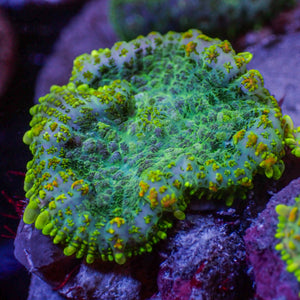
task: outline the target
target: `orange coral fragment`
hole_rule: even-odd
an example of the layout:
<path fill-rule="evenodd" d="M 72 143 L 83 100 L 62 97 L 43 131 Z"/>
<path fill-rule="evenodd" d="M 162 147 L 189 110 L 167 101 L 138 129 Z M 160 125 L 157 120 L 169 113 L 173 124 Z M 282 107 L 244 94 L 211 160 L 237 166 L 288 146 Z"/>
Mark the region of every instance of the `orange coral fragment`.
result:
<path fill-rule="evenodd" d="M 236 144 L 241 140 L 242 140 L 246 132 L 244 129 L 239 131 L 233 136 L 233 143 Z"/>
<path fill-rule="evenodd" d="M 149 192 L 148 198 L 149 198 L 151 204 L 151 208 L 153 208 L 157 206 L 158 204 L 157 198 L 158 194 L 158 193 L 155 188 L 151 188 Z"/>
<path fill-rule="evenodd" d="M 289 216 L 288 220 L 291 222 L 295 222 L 297 218 L 298 207 L 293 207 L 289 214 Z"/>
<path fill-rule="evenodd" d="M 149 188 L 149 184 L 143 181 L 140 181 L 139 185 L 141 188 L 140 193 L 139 191 L 139 196 L 142 197 L 143 197 L 148 190 Z"/>
<path fill-rule="evenodd" d="M 123 240 L 119 238 L 118 238 L 115 243 L 114 246 L 114 248 L 116 248 L 120 250 L 123 248 L 123 243 L 122 245 Z"/>
<path fill-rule="evenodd" d="M 220 46 L 220 47 L 225 53 L 229 53 L 232 49 L 231 44 L 226 40 L 222 42 Z"/>
<path fill-rule="evenodd" d="M 245 76 L 243 77 L 244 79 L 242 82 L 242 83 L 249 91 L 253 91 L 257 89 L 258 87 L 258 80 L 254 77 L 255 73 L 251 73 L 249 76 Z"/>
<path fill-rule="evenodd" d="M 258 137 L 255 133 L 251 132 L 248 136 L 248 140 L 246 144 L 246 148 L 252 147 L 256 145 Z"/>
<path fill-rule="evenodd" d="M 188 42 L 190 43 L 186 44 L 185 48 L 186 54 L 189 58 L 191 52 L 197 52 L 195 51 L 197 44 L 197 43 L 190 41 L 192 42 Z"/>
<path fill-rule="evenodd" d="M 175 203 L 176 203 L 177 200 L 175 194 L 173 194 L 170 196 L 169 194 L 167 195 L 166 196 L 162 198 L 161 203 L 161 205 L 165 208 L 169 207 Z"/>

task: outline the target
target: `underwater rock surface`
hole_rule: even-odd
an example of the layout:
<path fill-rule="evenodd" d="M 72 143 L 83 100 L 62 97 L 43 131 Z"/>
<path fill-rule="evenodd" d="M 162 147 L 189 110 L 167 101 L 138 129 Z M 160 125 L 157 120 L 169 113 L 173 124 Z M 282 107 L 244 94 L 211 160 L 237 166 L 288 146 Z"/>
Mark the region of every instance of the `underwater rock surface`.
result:
<path fill-rule="evenodd" d="M 88 300 L 99 299 L 174 299 L 194 299 L 200 297 L 207 297 L 204 299 L 245 299 L 246 294 L 245 289 L 251 294 L 250 282 L 246 273 L 245 252 L 242 238 L 236 233 L 227 231 L 227 225 L 216 222 L 212 216 L 198 215 L 188 215 L 186 219 L 178 224 L 175 235 L 161 245 L 162 250 L 161 255 L 166 259 L 159 267 L 159 261 L 156 253 L 147 254 L 147 256 L 138 257 L 121 267 L 113 263 L 96 263 L 88 265 L 64 256 L 57 245 L 52 244 L 51 240 L 29 225 L 20 224 L 17 238 L 15 242 L 15 255 L 33 274 L 29 300 L 35 300 L 40 291 L 49 288 L 57 292 L 51 294 L 51 299 L 62 299 L 61 295 L 69 299 L 84 299 Z M 152 296 L 156 289 L 155 285 L 156 279 L 159 292 Z"/>
<path fill-rule="evenodd" d="M 160 266 L 157 280 L 159 292 L 154 299 L 162 299 L 166 300 L 179 299 L 229 299 L 246 299 L 249 288 L 249 279 L 245 272 L 245 254 L 243 241 L 239 235 L 235 232 L 229 233 L 225 224 L 218 224 L 212 216 L 197 216 L 189 215 L 180 230 L 168 245 L 168 249 L 172 252 Z"/>
<path fill-rule="evenodd" d="M 248 48 L 247 51 L 253 52 L 253 59 L 249 64 L 249 68 L 259 68 L 259 70 L 264 77 L 265 87 L 270 90 L 277 100 L 283 99 L 282 108 L 283 114 L 287 114 L 291 116 L 294 121 L 295 127 L 300 126 L 300 101 L 299 97 L 300 91 L 299 81 L 300 77 L 300 34 L 298 32 L 283 36 L 274 44 L 267 46 L 261 44 Z"/>
<path fill-rule="evenodd" d="M 64 280 L 66 275 L 79 263 L 74 259 L 65 256 L 61 250 L 53 245 L 52 241 L 43 235 L 37 230 L 25 224 L 21 221 L 19 225 L 17 235 L 15 241 L 15 249 L 14 253 L 17 260 L 21 263 L 31 272 L 37 275 L 50 284 L 57 286 Z"/>
<path fill-rule="evenodd" d="M 29 293 L 27 300 L 38 300 L 42 299 L 53 300 L 63 300 L 66 298 L 62 296 L 61 296 L 51 288 L 51 286 L 46 283 L 37 276 L 33 274 L 31 278 L 30 288 Z"/>
<path fill-rule="evenodd" d="M 59 294 L 69 299 L 122 299 L 126 300 L 135 299 L 139 299 L 140 284 L 136 279 L 132 278 L 126 269 L 121 270 L 112 265 L 103 265 L 98 268 L 94 266 L 91 267 L 84 264 L 80 264 L 80 260 L 73 259 L 64 255 L 60 248 L 52 243 L 51 239 L 41 234 L 41 232 L 26 224 L 21 221 L 18 230 L 17 237 L 15 241 L 15 256 L 29 271 L 33 273 L 31 288 L 28 299 L 41 299 L 37 297 L 38 293 L 36 290 L 43 290 L 48 284 L 51 289 L 58 292 L 51 295 L 52 299 L 61 299 Z"/>

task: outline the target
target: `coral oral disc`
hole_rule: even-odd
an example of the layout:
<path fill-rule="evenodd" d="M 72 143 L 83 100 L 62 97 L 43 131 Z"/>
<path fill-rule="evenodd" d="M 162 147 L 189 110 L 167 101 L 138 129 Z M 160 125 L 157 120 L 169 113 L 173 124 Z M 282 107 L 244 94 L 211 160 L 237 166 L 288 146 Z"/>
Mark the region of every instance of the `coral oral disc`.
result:
<path fill-rule="evenodd" d="M 29 145 L 34 158 L 28 163 L 25 181 L 26 196 L 30 199 L 23 218 L 26 223 L 32 223 L 45 234 L 52 236 L 55 243 L 65 244 L 64 254 L 69 255 L 75 254 L 79 258 L 85 256 L 88 264 L 98 258 L 123 264 L 128 257 L 150 251 L 154 243 L 166 238 L 166 230 L 172 226 L 173 216 L 182 221 L 185 217 L 184 212 L 191 196 L 201 198 L 204 194 L 211 198 L 223 198 L 229 205 L 236 195 L 244 196 L 246 191 L 251 188 L 254 174 L 260 172 L 276 179 L 280 177 L 284 168 L 281 158 L 284 154 L 284 137 L 291 131 L 288 120 L 283 121 L 277 102 L 264 87 L 262 77 L 258 71 L 245 69 L 251 57 L 250 53 L 236 54 L 229 42 L 207 37 L 196 29 L 183 33 L 170 32 L 164 36 L 154 32 L 145 37 L 141 36 L 130 42 L 119 42 L 111 49 L 103 49 L 76 57 L 70 81 L 66 86 L 52 86 L 50 93 L 41 98 L 39 104 L 31 108 L 32 120 L 30 124 L 31 128 L 24 136 L 24 142 Z M 290 143 L 296 148 L 294 138 Z"/>

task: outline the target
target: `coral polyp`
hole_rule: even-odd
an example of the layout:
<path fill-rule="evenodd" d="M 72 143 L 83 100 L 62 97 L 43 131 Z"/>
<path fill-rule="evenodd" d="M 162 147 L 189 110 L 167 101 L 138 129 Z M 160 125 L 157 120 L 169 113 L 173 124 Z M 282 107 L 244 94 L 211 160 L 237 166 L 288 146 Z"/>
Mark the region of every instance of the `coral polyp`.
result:
<path fill-rule="evenodd" d="M 167 229 L 172 226 L 173 218 L 184 219 L 184 212 L 192 196 L 197 199 L 203 197 L 224 200 L 229 206 L 235 198 L 245 198 L 247 191 L 252 188 L 252 180 L 256 173 L 264 174 L 269 178 L 279 179 L 284 169 L 284 164 L 281 159 L 284 155 L 285 137 L 292 132 L 275 99 L 264 87 L 262 75 L 256 70 L 247 70 L 246 66 L 252 56 L 249 52 L 235 54 L 229 42 L 210 38 L 197 30 L 190 30 L 184 33 L 170 32 L 164 35 L 154 32 L 145 37 L 141 36 L 130 42 L 118 42 L 110 49 L 103 49 L 82 55 L 75 59 L 70 82 L 65 86 L 52 86 L 50 93 L 40 99 L 40 104 L 33 106 L 30 111 L 32 117 L 31 128 L 24 136 L 24 142 L 29 145 L 34 158 L 28 163 L 25 184 L 26 195 L 30 200 L 23 217 L 24 223 L 32 223 L 45 234 L 53 237 L 53 243 L 63 243 L 65 255 L 75 254 L 79 258 L 85 256 L 88 264 L 98 258 L 123 264 L 129 256 L 151 251 L 153 244 L 166 237 Z"/>

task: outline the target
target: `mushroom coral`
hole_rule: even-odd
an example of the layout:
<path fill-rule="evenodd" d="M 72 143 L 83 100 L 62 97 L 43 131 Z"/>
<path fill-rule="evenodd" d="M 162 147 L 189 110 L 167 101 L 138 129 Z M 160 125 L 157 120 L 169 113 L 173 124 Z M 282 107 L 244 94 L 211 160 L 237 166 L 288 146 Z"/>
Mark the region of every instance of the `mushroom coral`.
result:
<path fill-rule="evenodd" d="M 248 190 L 252 188 L 253 176 L 257 173 L 265 174 L 269 178 L 279 179 L 284 169 L 285 139 L 299 157 L 299 142 L 295 135 L 290 118 L 282 116 L 281 111 L 274 97 L 264 88 L 262 75 L 257 71 L 245 69 L 252 56 L 249 52 L 236 54 L 229 42 L 210 38 L 196 29 L 181 33 L 170 32 L 164 35 L 154 32 L 145 37 L 141 36 L 130 42 L 118 42 L 111 49 L 100 49 L 76 58 L 69 83 L 64 86 L 52 86 L 50 93 L 39 99 L 40 103 L 29 110 L 32 116 L 31 129 L 25 133 L 23 140 L 30 148 L 34 158 L 28 162 L 25 183 L 26 197 L 30 199 L 22 220 L 28 224 L 35 223 L 35 227 L 53 238 L 54 244 L 63 243 L 65 255 L 75 254 L 79 258 L 85 256 L 88 264 L 98 258 L 124 264 L 127 257 L 151 251 L 153 244 L 166 237 L 166 230 L 172 226 L 174 217 L 181 220 L 185 218 L 184 212 L 191 198 L 219 199 L 230 205 L 234 199 L 245 198 Z"/>

